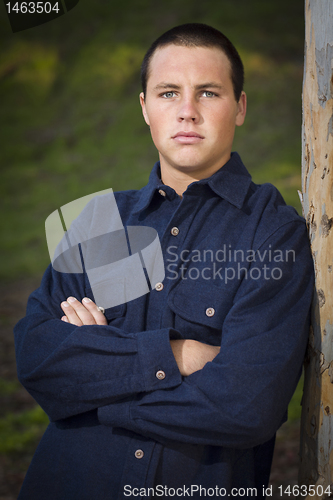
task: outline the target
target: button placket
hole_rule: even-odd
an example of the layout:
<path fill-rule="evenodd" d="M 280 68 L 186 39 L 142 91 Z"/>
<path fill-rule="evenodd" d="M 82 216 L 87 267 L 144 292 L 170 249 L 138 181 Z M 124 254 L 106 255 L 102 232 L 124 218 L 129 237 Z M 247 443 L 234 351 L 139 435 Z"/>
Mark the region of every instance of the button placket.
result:
<path fill-rule="evenodd" d="M 142 459 L 144 455 L 144 453 L 142 449 L 137 449 L 135 452 L 135 457 L 138 459 Z"/>
<path fill-rule="evenodd" d="M 205 312 L 208 317 L 210 317 L 214 316 L 215 312 L 215 309 L 211 307 L 210 307 L 208 308 L 207 308 Z"/>
<path fill-rule="evenodd" d="M 162 370 L 158 370 L 156 373 L 156 379 L 157 377 L 160 381 L 161 380 L 165 379 L 165 375 L 166 376 L 164 371 Z"/>
<path fill-rule="evenodd" d="M 149 467 L 155 445 L 154 441 L 150 440 L 143 442 L 142 439 L 137 439 L 133 438 L 126 455 L 126 459 L 123 470 L 123 473 L 120 486 L 120 490 L 124 491 L 125 485 L 134 485 L 139 488 L 144 487 L 146 478 L 149 471 Z"/>

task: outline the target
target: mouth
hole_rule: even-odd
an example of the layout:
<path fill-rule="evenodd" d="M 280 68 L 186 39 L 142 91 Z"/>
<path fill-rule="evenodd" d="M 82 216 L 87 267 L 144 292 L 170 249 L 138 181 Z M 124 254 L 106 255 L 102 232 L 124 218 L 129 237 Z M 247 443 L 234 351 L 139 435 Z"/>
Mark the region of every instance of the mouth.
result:
<path fill-rule="evenodd" d="M 195 144 L 201 142 L 204 138 L 203 136 L 195 132 L 189 132 L 181 131 L 174 135 L 172 138 L 175 142 L 182 144 Z"/>

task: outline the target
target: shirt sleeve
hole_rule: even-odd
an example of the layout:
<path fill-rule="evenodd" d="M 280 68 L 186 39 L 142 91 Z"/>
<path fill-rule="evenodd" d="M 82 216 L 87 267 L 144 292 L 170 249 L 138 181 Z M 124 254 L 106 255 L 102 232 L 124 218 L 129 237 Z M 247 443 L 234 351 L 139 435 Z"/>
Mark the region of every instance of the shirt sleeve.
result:
<path fill-rule="evenodd" d="M 170 346 L 170 338 L 177 338 L 177 332 L 170 328 L 134 333 L 129 333 L 111 324 L 107 326 L 93 325 L 78 327 L 60 320 L 63 314 L 59 304 L 72 294 L 81 300 L 85 295 L 82 274 L 67 274 L 54 271 L 50 265 L 44 276 L 40 287 L 29 297 L 26 316 L 14 328 L 18 377 L 21 382 L 52 420 L 62 419 L 110 404 L 117 400 L 143 392 L 149 393 L 157 388 L 167 389 L 181 384 L 181 376 Z"/>
<path fill-rule="evenodd" d="M 299 221 L 285 224 L 260 244 L 260 258 L 251 264 L 250 270 L 256 267 L 260 271 L 261 279 L 255 279 L 256 273 L 244 277 L 222 326 L 222 338 L 220 354 L 202 369 L 183 379 L 180 385 L 147 393 L 139 394 L 132 398 L 99 408 L 98 413 L 100 422 L 106 425 L 120 426 L 161 442 L 172 441 L 240 448 L 253 447 L 270 439 L 283 421 L 289 402 L 298 382 L 307 343 L 309 324 L 309 312 L 313 289 L 313 267 L 305 225 Z M 272 248 L 281 250 L 286 257 L 285 251 L 293 249 L 292 257 L 275 263 L 270 252 Z M 265 279 L 265 268 L 274 269 L 275 278 Z"/>

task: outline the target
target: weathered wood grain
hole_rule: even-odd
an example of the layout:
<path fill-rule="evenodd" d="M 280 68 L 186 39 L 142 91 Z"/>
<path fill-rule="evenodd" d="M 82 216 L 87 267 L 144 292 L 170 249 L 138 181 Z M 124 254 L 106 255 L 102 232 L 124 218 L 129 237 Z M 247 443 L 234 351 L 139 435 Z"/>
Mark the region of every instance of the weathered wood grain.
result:
<path fill-rule="evenodd" d="M 299 479 L 300 484 L 313 485 L 322 485 L 325 489 L 330 486 L 333 498 L 333 302 L 333 0 L 305 0 L 305 22 L 306 28 L 304 77 L 303 84 L 302 175 L 302 195 L 303 213 L 307 222 L 315 268 L 316 282 L 312 311 L 312 325 L 305 366 L 305 381 L 302 412 L 301 437 L 301 461 Z M 328 498 L 325 494 L 306 497 L 311 499 Z"/>

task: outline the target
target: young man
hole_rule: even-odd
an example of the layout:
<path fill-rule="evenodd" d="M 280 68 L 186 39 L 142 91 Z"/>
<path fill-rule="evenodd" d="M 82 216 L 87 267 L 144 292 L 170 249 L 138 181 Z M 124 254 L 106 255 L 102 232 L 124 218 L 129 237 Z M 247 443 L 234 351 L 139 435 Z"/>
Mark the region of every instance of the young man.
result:
<path fill-rule="evenodd" d="M 255 186 L 237 153 L 231 153 L 235 127 L 243 124 L 246 111 L 246 97 L 243 91 L 243 67 L 237 51 L 226 37 L 213 28 L 198 23 L 175 27 L 157 39 L 147 53 L 142 66 L 143 92 L 139 95 L 143 114 L 159 154 L 159 161 L 154 167 L 147 185 L 142 190 L 116 193 L 117 204 L 124 226 L 149 226 L 159 233 L 167 275 L 150 293 L 102 312 L 96 306 L 87 275 L 61 273 L 49 267 L 39 289 L 31 295 L 26 316 L 15 329 L 19 379 L 51 418 L 51 422 L 35 454 L 20 495 L 19 499 L 119 499 L 134 496 L 212 498 L 224 496 L 263 498 L 268 481 L 276 431 L 286 418 L 287 407 L 298 380 L 306 347 L 313 282 L 313 271 L 304 221 L 291 207 L 287 207 L 277 190 L 271 185 Z"/>

